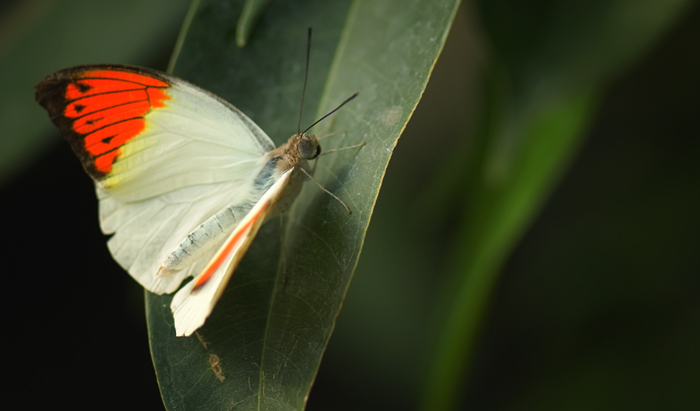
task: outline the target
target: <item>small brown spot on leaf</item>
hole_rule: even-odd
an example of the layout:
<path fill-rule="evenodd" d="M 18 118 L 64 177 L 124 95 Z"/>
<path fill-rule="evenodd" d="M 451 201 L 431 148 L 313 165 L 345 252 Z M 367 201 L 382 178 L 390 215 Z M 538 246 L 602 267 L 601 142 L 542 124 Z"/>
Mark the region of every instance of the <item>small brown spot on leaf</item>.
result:
<path fill-rule="evenodd" d="M 209 359 L 210 364 L 217 378 L 222 382 L 226 379 L 225 378 L 223 374 L 223 369 L 222 369 L 220 360 L 218 356 L 214 354 L 210 354 Z"/>

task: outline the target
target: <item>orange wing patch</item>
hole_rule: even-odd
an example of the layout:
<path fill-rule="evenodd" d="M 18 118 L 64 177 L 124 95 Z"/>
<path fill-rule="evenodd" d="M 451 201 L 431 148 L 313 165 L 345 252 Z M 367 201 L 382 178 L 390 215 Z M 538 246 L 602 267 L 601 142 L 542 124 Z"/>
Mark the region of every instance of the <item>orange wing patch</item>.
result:
<path fill-rule="evenodd" d="M 49 111 L 51 118 L 71 145 L 89 174 L 96 179 L 104 178 L 112 170 L 112 166 L 122 152 L 119 148 L 144 131 L 146 127 L 145 115 L 152 110 L 165 107 L 165 101 L 171 97 L 166 93 L 170 83 L 158 73 L 127 66 L 84 66 L 60 71 L 45 79 L 36 86 L 36 100 Z"/>

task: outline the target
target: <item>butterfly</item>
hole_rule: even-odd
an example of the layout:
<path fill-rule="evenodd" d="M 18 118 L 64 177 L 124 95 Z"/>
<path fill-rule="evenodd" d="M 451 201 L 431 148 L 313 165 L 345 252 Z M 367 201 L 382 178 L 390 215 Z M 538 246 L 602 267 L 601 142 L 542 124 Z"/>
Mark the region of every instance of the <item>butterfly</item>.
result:
<path fill-rule="evenodd" d="M 211 93 L 176 77 L 151 69 L 122 65 L 86 65 L 65 69 L 50 75 L 36 85 L 36 99 L 45 109 L 94 181 L 99 202 L 99 218 L 102 231 L 113 236 L 108 240 L 108 247 L 114 259 L 147 290 L 157 294 L 174 293 L 187 277 L 195 277 L 175 294 L 171 306 L 177 336 L 189 336 L 204 324 L 223 292 L 230 278 L 264 221 L 285 211 L 300 192 L 304 179 L 313 179 L 309 161 L 322 154 L 318 138 L 306 131 L 355 97 L 357 93 L 304 131 L 299 131 L 279 147 L 248 117 L 231 104 Z"/>

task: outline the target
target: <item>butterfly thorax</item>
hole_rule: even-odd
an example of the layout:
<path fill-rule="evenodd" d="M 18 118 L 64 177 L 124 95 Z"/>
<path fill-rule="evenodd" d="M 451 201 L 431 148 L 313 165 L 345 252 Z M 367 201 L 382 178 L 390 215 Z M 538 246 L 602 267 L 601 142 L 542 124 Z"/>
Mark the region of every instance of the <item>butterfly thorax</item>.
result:
<path fill-rule="evenodd" d="M 320 153 L 321 149 L 317 139 L 314 135 L 303 133 L 298 133 L 290 137 L 287 143 L 268 153 L 267 155 L 271 161 L 276 161 L 275 174 L 280 175 L 292 168 L 302 168 L 311 175 L 312 171 L 307 160 L 316 158 Z M 288 184 L 274 206 L 275 213 L 281 213 L 287 210 L 301 190 L 305 177 L 303 172 L 298 171 L 293 173 Z"/>
<path fill-rule="evenodd" d="M 192 263 L 192 261 L 212 247 L 238 223 L 254 206 L 262 195 L 286 172 L 291 169 L 303 168 L 307 173 L 311 174 L 312 170 L 309 166 L 308 159 L 317 157 L 320 152 L 320 146 L 315 136 L 301 133 L 292 136 L 287 143 L 267 153 L 264 158 L 265 165 L 253 181 L 250 194 L 245 197 L 254 200 L 228 206 L 198 226 L 170 253 L 159 269 L 158 276 L 168 276 L 181 270 Z M 306 176 L 303 172 L 296 170 L 291 175 L 288 182 L 275 202 L 271 211 L 268 215 L 267 219 L 283 213 L 289 208 L 300 192 Z"/>

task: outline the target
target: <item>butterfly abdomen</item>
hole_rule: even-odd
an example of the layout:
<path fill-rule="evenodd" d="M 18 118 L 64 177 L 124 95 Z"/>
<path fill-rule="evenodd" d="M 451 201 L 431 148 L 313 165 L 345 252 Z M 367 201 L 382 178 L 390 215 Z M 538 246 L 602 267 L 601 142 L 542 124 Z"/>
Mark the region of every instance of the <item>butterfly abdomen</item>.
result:
<path fill-rule="evenodd" d="M 251 208 L 253 204 L 241 204 L 243 205 L 230 206 L 209 218 L 188 234 L 168 256 L 161 266 L 157 274 L 159 276 L 169 276 L 186 268 L 193 263 L 206 252 L 221 245 L 226 236 L 232 231 Z"/>
<path fill-rule="evenodd" d="M 239 196 L 242 202 L 224 209 L 209 218 L 188 234 L 168 256 L 158 271 L 158 276 L 169 276 L 186 268 L 192 264 L 201 256 L 214 247 L 219 247 L 227 235 L 231 233 L 242 219 L 253 207 L 259 199 L 274 183 L 280 177 L 276 175 L 279 158 L 275 157 L 268 159 L 251 186 L 248 190 L 248 194 Z"/>

